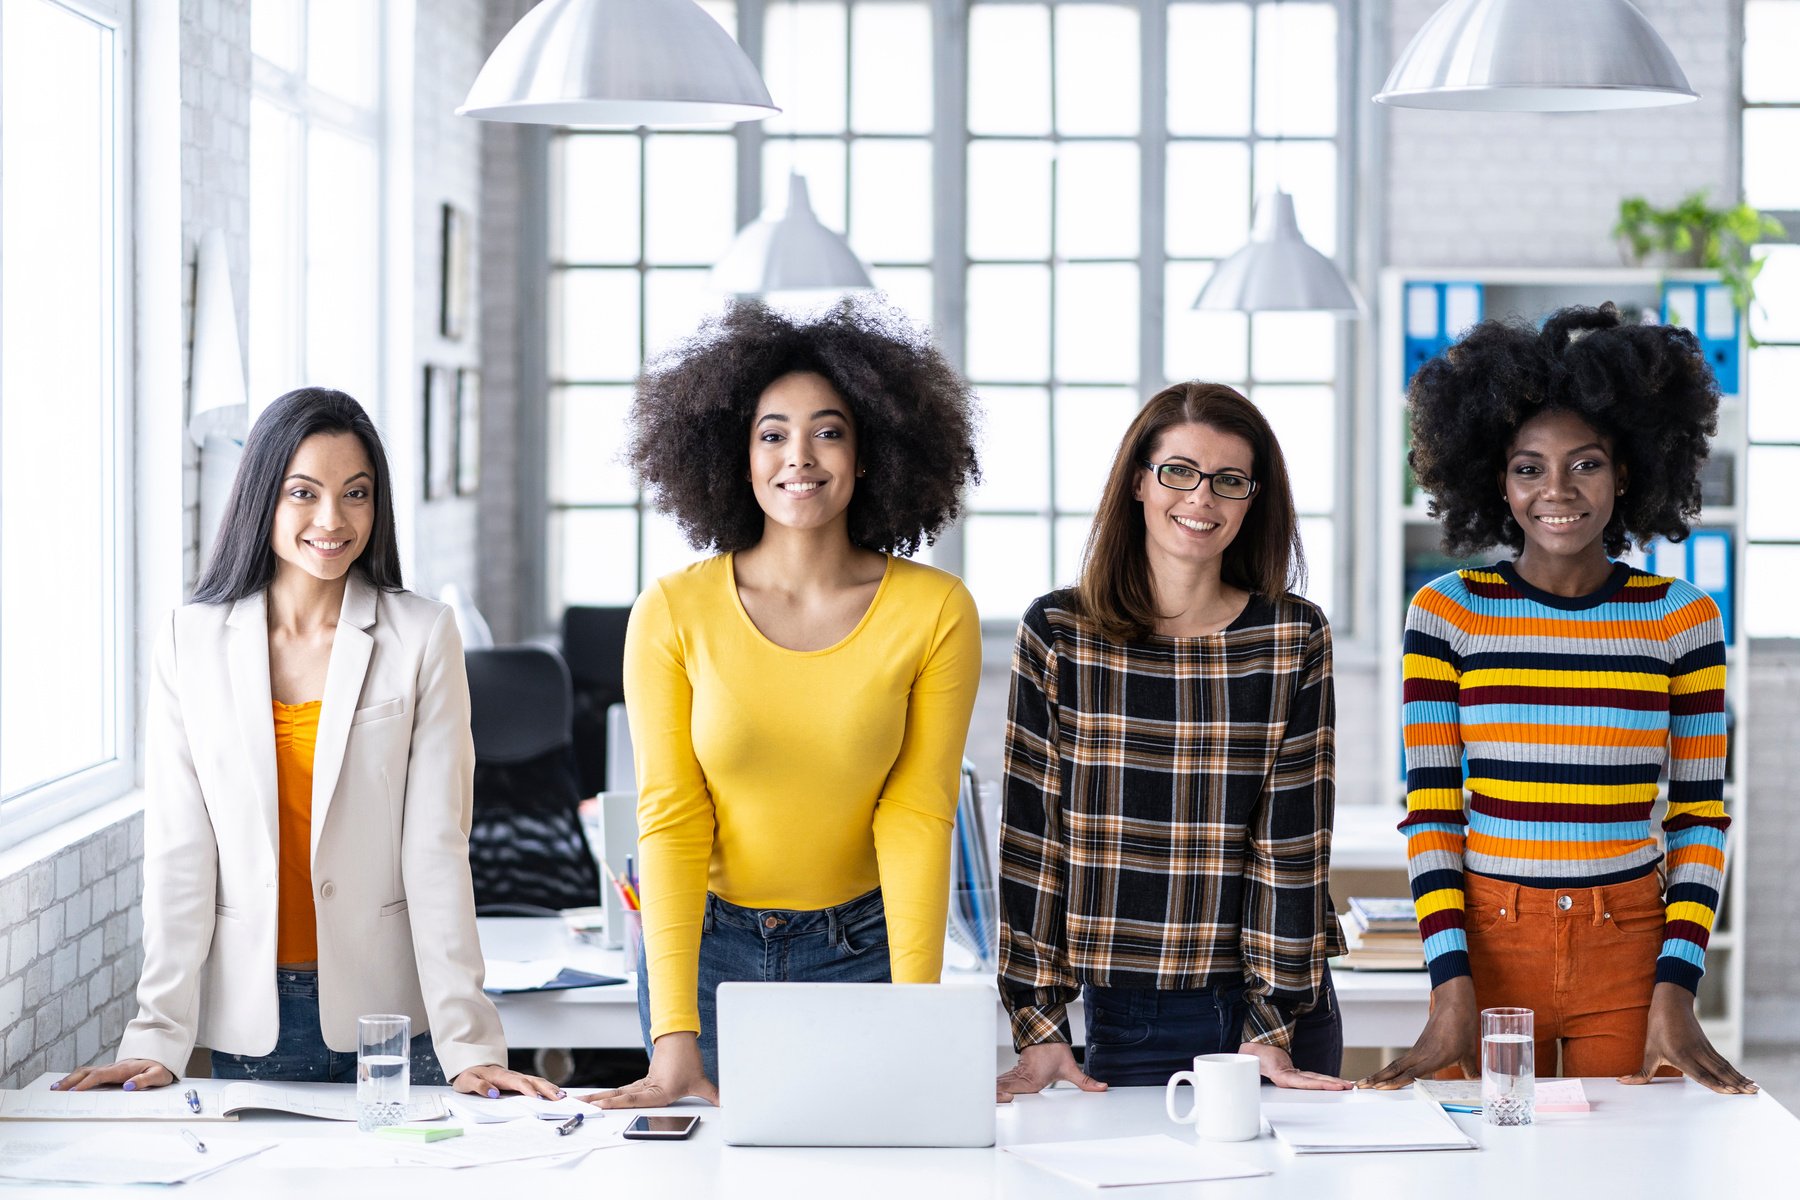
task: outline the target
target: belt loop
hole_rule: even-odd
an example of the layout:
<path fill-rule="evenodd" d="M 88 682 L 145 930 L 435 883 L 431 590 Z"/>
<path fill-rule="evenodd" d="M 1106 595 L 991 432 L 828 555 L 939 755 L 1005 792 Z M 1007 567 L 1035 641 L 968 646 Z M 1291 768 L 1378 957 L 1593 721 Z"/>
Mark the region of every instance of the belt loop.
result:
<path fill-rule="evenodd" d="M 1509 882 L 1504 885 L 1504 891 L 1506 920 L 1511 923 L 1515 923 L 1519 920 L 1520 886 L 1516 883 Z"/>
<path fill-rule="evenodd" d="M 1594 886 L 1590 891 L 1592 902 L 1592 925 L 1596 927 L 1604 925 L 1609 912 L 1609 907 L 1605 886 Z"/>
<path fill-rule="evenodd" d="M 834 906 L 826 909 L 828 925 L 828 943 L 835 948 L 843 945 L 844 939 L 842 923 L 840 916 L 840 906 Z"/>
<path fill-rule="evenodd" d="M 702 929 L 705 934 L 713 931 L 715 920 L 715 897 L 709 892 L 704 903 Z"/>

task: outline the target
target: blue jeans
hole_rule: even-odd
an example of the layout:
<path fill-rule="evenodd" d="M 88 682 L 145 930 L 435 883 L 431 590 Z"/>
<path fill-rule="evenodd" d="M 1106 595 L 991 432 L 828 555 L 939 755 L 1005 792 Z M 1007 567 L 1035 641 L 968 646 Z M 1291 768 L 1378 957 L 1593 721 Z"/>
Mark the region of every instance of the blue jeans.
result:
<path fill-rule="evenodd" d="M 716 990 L 721 983 L 734 981 L 890 982 L 891 975 L 885 911 L 879 889 L 828 909 L 804 911 L 744 908 L 707 895 L 699 955 L 698 1006 L 700 1028 L 699 1045 L 707 1078 L 717 1081 Z M 648 973 L 642 948 L 638 962 L 638 1003 L 641 1029 L 647 1054 L 651 1049 Z"/>
<path fill-rule="evenodd" d="M 214 1050 L 211 1055 L 213 1077 L 233 1080 L 348 1083 L 356 1082 L 357 1053 L 334 1051 L 324 1042 L 320 1027 L 317 972 L 276 969 L 279 1029 L 276 1047 L 265 1056 L 243 1056 Z M 441 1086 L 446 1082 L 428 1031 L 412 1037 L 410 1045 L 410 1083 L 426 1086 Z"/>
<path fill-rule="evenodd" d="M 1207 989 L 1173 990 L 1089 986 L 1084 989 L 1087 1037 L 1084 1068 L 1090 1076 L 1114 1086 L 1163 1085 L 1174 1072 L 1190 1068 L 1196 1055 L 1237 1051 L 1246 1015 L 1241 982 Z M 1297 1069 L 1336 1076 L 1342 1067 L 1342 1025 L 1329 970 L 1325 969 L 1320 1003 L 1297 1020 L 1290 1052 Z"/>

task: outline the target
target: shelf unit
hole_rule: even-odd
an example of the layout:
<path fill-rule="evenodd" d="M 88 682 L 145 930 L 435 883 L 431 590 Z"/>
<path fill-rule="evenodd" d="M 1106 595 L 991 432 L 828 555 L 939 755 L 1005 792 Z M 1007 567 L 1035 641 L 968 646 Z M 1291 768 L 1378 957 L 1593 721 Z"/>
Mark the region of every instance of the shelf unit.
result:
<path fill-rule="evenodd" d="M 1400 723 L 1401 649 L 1406 609 L 1417 586 L 1461 565 L 1488 565 L 1503 556 L 1499 550 L 1458 562 L 1440 553 L 1437 527 L 1427 513 L 1425 498 L 1415 493 L 1405 460 L 1407 437 L 1404 396 L 1412 362 L 1425 350 L 1408 318 L 1420 315 L 1425 293 L 1408 285 L 1474 284 L 1438 307 L 1440 317 L 1454 311 L 1462 328 L 1472 319 L 1514 316 L 1538 322 L 1557 307 L 1614 302 L 1624 312 L 1694 324 L 1698 287 L 1718 282 L 1712 272 L 1609 269 L 1465 268 L 1394 268 L 1383 273 L 1378 304 L 1380 473 L 1377 612 L 1381 663 L 1382 735 L 1392 757 L 1396 807 L 1403 807 L 1405 794 Z M 1740 780 L 1746 767 L 1741 737 L 1748 713 L 1747 642 L 1741 630 L 1744 560 L 1743 512 L 1747 435 L 1742 388 L 1734 388 L 1721 402 L 1718 433 L 1712 444 L 1713 461 L 1730 458 L 1730 469 L 1709 482 L 1719 503 L 1705 505 L 1694 530 L 1716 531 L 1729 537 L 1728 600 L 1738 611 L 1727 613 L 1727 703 L 1733 719 L 1724 802 L 1733 821 L 1727 839 L 1727 875 L 1698 1000 L 1702 1022 L 1715 1046 L 1730 1059 L 1741 1055 L 1743 1042 L 1744 955 L 1739 932 L 1746 908 L 1744 873 L 1734 867 L 1746 837 Z M 1718 310 L 1706 312 L 1702 341 L 1727 387 L 1742 379 L 1741 323 L 1732 315 L 1729 335 L 1721 331 Z M 1643 567 L 1643 554 L 1635 552 L 1627 559 Z"/>

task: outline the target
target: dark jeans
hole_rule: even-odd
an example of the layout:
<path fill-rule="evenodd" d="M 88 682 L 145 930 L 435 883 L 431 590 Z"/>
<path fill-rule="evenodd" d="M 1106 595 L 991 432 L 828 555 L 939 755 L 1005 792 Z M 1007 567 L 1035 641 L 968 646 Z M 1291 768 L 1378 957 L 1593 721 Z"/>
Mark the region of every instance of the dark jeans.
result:
<path fill-rule="evenodd" d="M 266 1056 L 246 1056 L 212 1051 L 212 1076 L 219 1079 L 260 1081 L 356 1083 L 356 1052 L 337 1052 L 325 1044 L 320 1028 L 317 972 L 276 969 L 279 1029 L 276 1047 Z M 415 1035 L 410 1042 L 410 1080 L 411 1084 L 444 1086 L 445 1080 L 428 1031 Z"/>
<path fill-rule="evenodd" d="M 889 982 L 891 978 L 885 911 L 879 889 L 832 908 L 802 911 L 748 909 L 707 895 L 699 957 L 698 1009 L 700 1022 L 699 1044 L 707 1077 L 717 1082 L 716 989 L 724 981 Z M 645 955 L 640 948 L 638 967 L 638 998 L 640 1022 L 647 1054 L 651 1047 L 648 979 Z"/>
<path fill-rule="evenodd" d="M 1091 986 L 1084 988 L 1087 1038 L 1084 1068 L 1090 1076 L 1114 1086 L 1162 1086 L 1175 1071 L 1190 1069 L 1196 1055 L 1235 1052 L 1241 1043 L 1246 1011 L 1241 983 L 1205 989 L 1167 990 Z M 1297 1069 L 1333 1075 L 1341 1070 L 1343 1044 L 1341 1019 L 1327 967 L 1320 1004 L 1297 1021 L 1290 1053 Z"/>

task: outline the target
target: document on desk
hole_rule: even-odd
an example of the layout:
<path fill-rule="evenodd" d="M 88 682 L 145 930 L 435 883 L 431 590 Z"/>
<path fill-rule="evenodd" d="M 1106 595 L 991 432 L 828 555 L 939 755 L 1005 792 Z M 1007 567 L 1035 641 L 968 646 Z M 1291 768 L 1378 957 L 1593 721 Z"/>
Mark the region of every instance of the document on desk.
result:
<path fill-rule="evenodd" d="M 1346 1092 L 1341 1099 L 1310 1103 L 1264 1103 L 1261 1111 L 1278 1139 L 1295 1154 L 1451 1150 L 1475 1149 L 1476 1145 L 1437 1104 L 1421 1096 L 1391 1099 Z"/>
<path fill-rule="evenodd" d="M 175 1129 L 158 1132 L 116 1134 L 92 1137 L 61 1146 L 36 1158 L 0 1167 L 6 1178 L 18 1181 L 71 1184 L 175 1184 L 194 1180 L 268 1150 L 275 1143 L 209 1137 L 203 1154 Z"/>
<path fill-rule="evenodd" d="M 565 966 L 559 960 L 547 959 L 524 961 L 494 960 L 486 960 L 483 990 L 491 995 L 538 991 L 547 991 L 619 984 L 627 982 L 623 978 L 597 974 Z"/>
<path fill-rule="evenodd" d="M 240 1112 L 264 1110 L 338 1121 L 355 1121 L 358 1116 L 354 1084 L 274 1084 L 235 1082 L 200 1094 L 201 1112 L 193 1112 L 186 1101 L 184 1084 L 130 1093 L 114 1088 L 79 1091 L 50 1091 L 47 1085 L 64 1074 L 50 1071 L 23 1090 L 0 1092 L 0 1120 L 116 1120 L 210 1122 L 235 1120 Z M 415 1096 L 405 1111 L 409 1121 L 442 1119 L 448 1111 L 440 1094 Z"/>
<path fill-rule="evenodd" d="M 1267 1169 L 1251 1166 L 1209 1148 L 1166 1135 L 1147 1136 L 1067 1142 L 1029 1144 L 1003 1147 L 1007 1152 L 1042 1169 L 1095 1187 L 1139 1186 L 1250 1177 L 1271 1174 Z"/>
<path fill-rule="evenodd" d="M 598 1119 L 603 1115 L 601 1109 L 571 1096 L 561 1100 L 548 1100 L 532 1096 L 514 1095 L 493 1099 L 459 1093 L 449 1097 L 448 1104 L 453 1115 L 458 1119 L 476 1124 L 493 1124 L 528 1118 L 562 1121 L 578 1113 L 586 1119 Z"/>
<path fill-rule="evenodd" d="M 525 1121 L 481 1127 L 469 1131 L 467 1136 L 427 1144 L 405 1147 L 399 1151 L 406 1161 L 422 1166 L 457 1169 L 531 1160 L 567 1159 L 622 1144 L 623 1120 L 588 1119 L 575 1132 L 563 1136 L 552 1122 Z"/>

